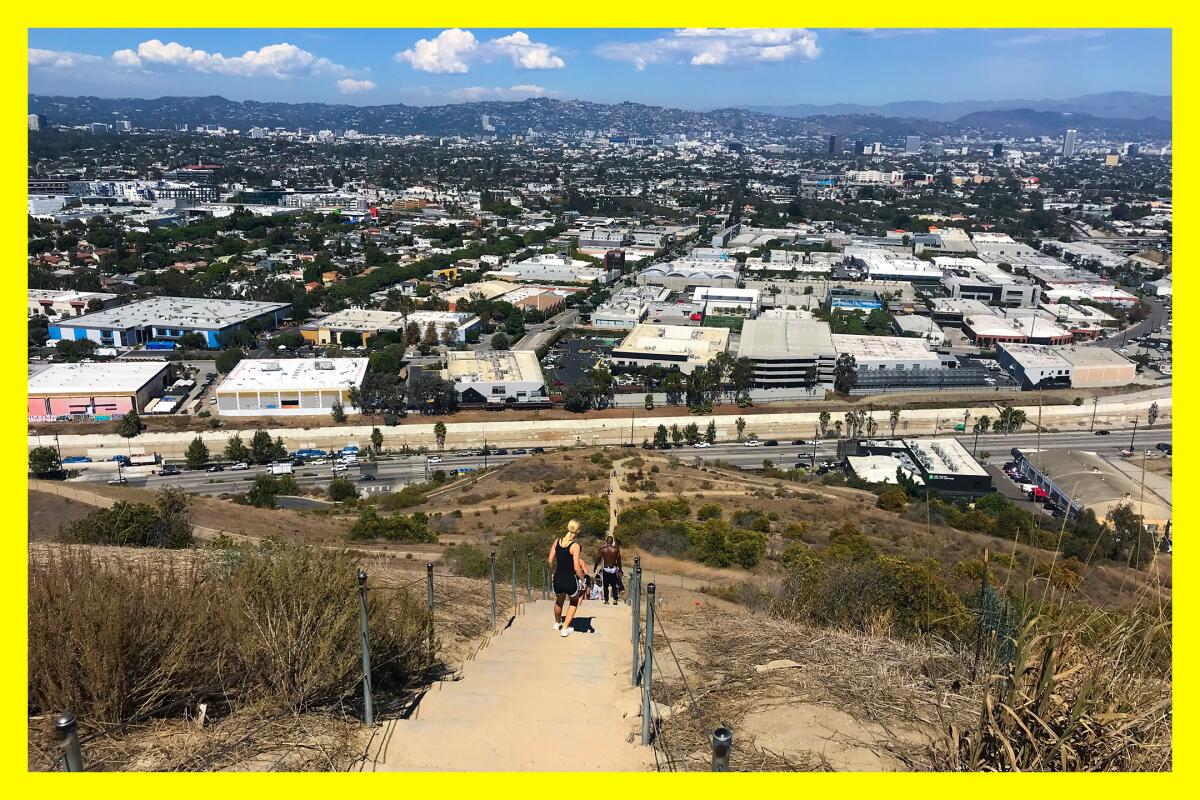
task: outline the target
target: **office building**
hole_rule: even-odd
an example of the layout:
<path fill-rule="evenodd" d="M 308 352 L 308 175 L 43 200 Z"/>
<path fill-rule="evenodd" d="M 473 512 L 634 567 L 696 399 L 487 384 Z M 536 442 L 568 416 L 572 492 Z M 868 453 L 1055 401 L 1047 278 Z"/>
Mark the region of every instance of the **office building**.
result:
<path fill-rule="evenodd" d="M 919 136 L 907 136 L 905 142 L 905 154 L 908 155 L 918 154 L 921 152 L 922 144 L 922 138 Z"/>
<path fill-rule="evenodd" d="M 368 366 L 368 358 L 337 358 L 333 359 L 242 359 L 215 390 L 218 412 L 223 416 L 329 416 L 335 403 L 341 403 L 345 413 L 357 413 L 358 409 L 350 403 L 350 389 L 362 386 Z"/>
<path fill-rule="evenodd" d="M 77 363 L 51 364 L 28 378 L 27 397 L 29 422 L 49 421 L 61 416 L 119 416 L 134 410 L 142 412 L 153 399 L 162 395 L 167 385 L 170 365 L 163 361 L 116 361 L 104 363 Z"/>
<path fill-rule="evenodd" d="M 1003 157 L 1003 145 L 999 143 L 995 143 L 992 148 L 992 157 L 995 159 L 999 159 Z"/>
<path fill-rule="evenodd" d="M 850 465 L 858 475 L 860 467 L 865 467 L 868 473 L 883 478 L 890 468 L 890 480 L 879 480 L 871 482 L 896 482 L 896 467 L 918 478 L 920 483 L 947 494 L 978 495 L 991 492 L 993 488 L 990 475 L 956 438 L 950 437 L 917 439 L 870 441 L 859 442 L 855 448 L 861 455 L 849 457 Z M 891 463 L 878 461 L 880 457 L 892 459 Z"/>
<path fill-rule="evenodd" d="M 727 328 L 696 327 L 642 323 L 635 327 L 611 353 L 611 362 L 618 367 L 643 367 L 655 365 L 666 368 L 674 368 L 685 374 L 689 374 L 698 366 L 705 366 L 717 353 L 726 351 L 730 334 Z"/>
<path fill-rule="evenodd" d="M 111 308 L 124 302 L 124 298 L 118 295 L 105 293 L 67 290 L 28 289 L 28 315 L 44 315 L 50 319 L 58 317 L 79 317 L 90 311 Z"/>
<path fill-rule="evenodd" d="M 1052 388 L 1061 387 L 1084 388 L 1098 388 L 1123 386 L 1136 381 L 1136 365 L 1110 348 L 1074 346 L 1057 348 L 1034 344 L 1005 344 L 997 346 L 997 361 L 1026 388 Z"/>
<path fill-rule="evenodd" d="M 828 137 L 827 154 L 831 156 L 837 156 L 841 155 L 842 149 L 842 141 L 839 135 L 833 134 Z"/>
<path fill-rule="evenodd" d="M 440 342 L 448 335 L 456 342 L 462 342 L 481 325 L 479 318 L 469 313 L 446 311 L 415 311 L 407 313 L 351 308 L 331 314 L 318 321 L 302 326 L 300 333 L 306 341 L 322 345 L 346 343 L 345 333 L 357 333 L 363 344 L 381 332 L 405 332 L 410 324 L 416 324 L 423 337 L 431 323 Z"/>
<path fill-rule="evenodd" d="M 481 353 L 470 351 L 449 351 L 447 355 L 447 365 L 440 375 L 454 386 L 460 406 L 513 407 L 549 406 L 549 400 L 540 364 L 535 351 L 492 351 Z"/>
<path fill-rule="evenodd" d="M 854 153 L 853 153 L 855 157 L 862 156 L 864 153 L 864 140 L 860 139 L 856 139 L 854 147 Z"/>
<path fill-rule="evenodd" d="M 201 334 L 209 348 L 227 347 L 231 335 L 237 330 L 272 329 L 291 314 L 291 304 L 234 300 L 160 296 L 56 322 L 49 327 L 50 339 L 88 339 L 107 347 L 130 347 L 154 340 L 175 340 L 191 333 Z"/>
<path fill-rule="evenodd" d="M 591 314 L 591 327 L 600 328 L 625 329 L 630 330 L 647 318 L 650 303 L 666 301 L 671 290 L 655 286 L 625 287 L 596 308 Z"/>
<path fill-rule="evenodd" d="M 44 115 L 38 114 L 28 114 L 28 131 L 39 131 L 45 129 L 46 125 Z"/>
<path fill-rule="evenodd" d="M 1062 151 L 1062 155 L 1066 158 L 1073 158 L 1076 152 L 1077 140 L 1077 129 L 1068 129 L 1065 134 Z"/>
<path fill-rule="evenodd" d="M 829 324 L 822 321 L 792 317 L 762 317 L 743 323 L 739 344 L 738 357 L 747 359 L 752 363 L 754 371 L 754 385 L 758 388 L 788 388 L 820 386 L 832 387 L 837 353 L 832 342 Z"/>

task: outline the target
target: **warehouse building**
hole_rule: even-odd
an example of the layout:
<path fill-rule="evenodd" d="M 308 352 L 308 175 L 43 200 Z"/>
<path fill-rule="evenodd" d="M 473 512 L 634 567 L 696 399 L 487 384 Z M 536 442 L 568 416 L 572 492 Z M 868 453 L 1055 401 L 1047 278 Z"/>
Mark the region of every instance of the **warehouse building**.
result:
<path fill-rule="evenodd" d="M 216 389 L 217 407 L 221 416 L 284 416 L 329 415 L 335 403 L 340 402 L 346 414 L 359 412 L 350 402 L 350 388 L 362 385 L 368 366 L 367 358 L 340 358 L 336 359 L 242 359 Z"/>
<path fill-rule="evenodd" d="M 490 300 L 498 298 L 515 289 L 516 285 L 508 281 L 496 280 L 490 280 L 465 285 L 461 287 L 451 288 L 440 293 L 437 297 L 447 303 L 447 308 L 451 311 L 457 311 L 457 302 L 473 299 L 477 296 L 481 296 L 485 299 Z"/>
<path fill-rule="evenodd" d="M 453 329 L 453 341 L 464 342 L 472 331 L 479 330 L 480 318 L 469 313 L 445 311 L 415 311 L 407 313 L 353 308 L 337 312 L 301 328 L 301 335 L 307 341 L 323 345 L 344 343 L 343 335 L 347 333 L 357 333 L 364 344 L 372 337 L 383 331 L 403 332 L 409 324 L 415 323 L 423 336 L 429 324 L 433 324 L 440 342 L 448 329 Z"/>
<path fill-rule="evenodd" d="M 154 340 L 175 340 L 191 333 L 197 333 L 204 337 L 209 348 L 227 346 L 231 334 L 239 330 L 272 329 L 291 314 L 291 304 L 235 300 L 173 297 L 156 297 L 61 321 L 49 327 L 50 339 L 90 340 L 106 347 L 130 347 Z"/>
<path fill-rule="evenodd" d="M 934 262 L 944 262 L 947 273 L 943 283 L 953 298 L 978 300 L 990 304 L 1028 306 L 1035 306 L 1040 296 L 1040 288 L 1030 280 L 1016 277 L 995 265 L 971 258 L 954 259 L 939 257 Z M 975 262 L 966 266 L 965 262 Z"/>
<path fill-rule="evenodd" d="M 460 406 L 499 407 L 539 407 L 550 405 L 540 364 L 534 351 L 491 351 L 483 353 L 468 351 L 450 351 L 447 355 L 447 366 L 440 375 L 453 384 Z"/>
<path fill-rule="evenodd" d="M 1049 388 L 1054 387 L 1095 388 L 1121 386 L 1134 382 L 1137 372 L 1135 364 L 1109 348 L 1075 346 L 1058 348 L 1029 344 L 1001 344 L 997 349 L 997 362 L 1026 388 Z"/>
<path fill-rule="evenodd" d="M 564 254 L 540 254 L 508 266 L 501 270 L 491 271 L 486 275 L 510 281 L 538 281 L 572 283 L 595 283 L 606 284 L 618 279 L 620 272 L 585 260 L 574 259 Z"/>
<path fill-rule="evenodd" d="M 698 366 L 706 365 L 717 353 L 726 351 L 730 334 L 727 328 L 696 327 L 642 323 L 635 327 L 611 353 L 611 361 L 617 367 L 643 367 L 655 365 L 666 368 L 675 368 L 688 375 Z"/>
<path fill-rule="evenodd" d="M 61 416 L 105 417 L 122 415 L 132 410 L 143 412 L 149 403 L 163 394 L 168 383 L 169 364 L 161 361 L 121 361 L 102 363 L 74 363 L 52 364 L 29 377 L 27 394 L 29 422 L 49 421 Z"/>
<path fill-rule="evenodd" d="M 857 449 L 862 456 L 890 456 L 896 459 L 896 465 L 920 477 L 922 483 L 939 492 L 948 494 L 979 495 L 993 491 L 992 478 L 978 461 L 953 437 L 931 438 L 858 442 Z M 881 473 L 880 465 L 867 462 L 877 473 Z M 895 482 L 895 470 L 891 469 L 892 482 Z"/>
<path fill-rule="evenodd" d="M 893 318 L 893 323 L 897 332 L 902 336 L 921 338 L 926 340 L 934 347 L 945 343 L 945 336 L 942 330 L 931 317 L 913 314 L 895 314 Z"/>
<path fill-rule="evenodd" d="M 913 338 L 833 334 L 831 338 L 833 346 L 838 355 L 849 354 L 855 358 L 858 372 L 936 370 L 942 369 L 942 361 L 938 354 L 930 350 L 928 342 L 922 339 Z"/>
<path fill-rule="evenodd" d="M 761 317 L 744 322 L 739 343 L 738 357 L 750 360 L 754 369 L 754 385 L 759 388 L 783 388 L 808 387 L 819 385 L 830 387 L 834 384 L 834 368 L 837 356 L 832 340 L 829 324 L 822 321 L 793 317 Z"/>
<path fill-rule="evenodd" d="M 665 301 L 671 290 L 655 286 L 637 286 L 623 288 L 593 311 L 591 315 L 591 327 L 630 330 L 647 318 L 650 303 Z"/>

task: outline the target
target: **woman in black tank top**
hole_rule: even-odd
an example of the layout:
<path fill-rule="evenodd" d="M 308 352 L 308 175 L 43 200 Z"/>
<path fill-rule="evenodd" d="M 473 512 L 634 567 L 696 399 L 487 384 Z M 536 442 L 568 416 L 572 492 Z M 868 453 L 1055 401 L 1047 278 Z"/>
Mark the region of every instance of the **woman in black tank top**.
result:
<path fill-rule="evenodd" d="M 572 630 L 571 626 L 583 594 L 583 576 L 587 574 L 581 558 L 581 546 L 576 540 L 580 526 L 577 520 L 572 519 L 568 524 L 567 534 L 553 543 L 547 558 L 547 563 L 553 570 L 553 590 L 556 596 L 554 608 L 555 629 L 561 631 L 561 636 L 566 637 Z M 569 601 L 569 607 L 564 618 L 563 608 Z"/>

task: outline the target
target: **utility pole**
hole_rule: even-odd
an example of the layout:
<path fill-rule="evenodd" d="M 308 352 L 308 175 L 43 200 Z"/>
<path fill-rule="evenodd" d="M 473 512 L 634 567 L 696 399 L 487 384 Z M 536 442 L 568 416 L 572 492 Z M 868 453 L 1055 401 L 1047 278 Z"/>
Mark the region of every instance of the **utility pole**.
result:
<path fill-rule="evenodd" d="M 1040 444 L 1040 438 L 1042 427 L 1042 402 L 1043 396 L 1041 391 L 1039 391 L 1038 398 L 1038 415 L 1036 435 L 1036 442 L 1037 460 L 1035 463 L 1035 467 L 1040 467 L 1040 455 L 1041 451 Z"/>
<path fill-rule="evenodd" d="M 485 470 L 487 466 L 488 447 L 486 433 L 484 438 L 483 455 L 483 466 Z"/>
<path fill-rule="evenodd" d="M 1093 398 L 1094 408 L 1090 426 L 1088 431 L 1094 431 L 1095 420 L 1098 408 L 1098 396 Z"/>
<path fill-rule="evenodd" d="M 634 425 L 636 417 L 636 408 L 633 408 L 631 414 L 631 420 L 630 437 L 629 442 L 632 447 L 634 443 Z"/>
<path fill-rule="evenodd" d="M 1134 449 L 1134 443 L 1138 424 L 1140 420 L 1140 414 L 1135 417 L 1135 419 L 1133 422 L 1133 429 L 1131 435 L 1129 450 L 1132 452 Z"/>

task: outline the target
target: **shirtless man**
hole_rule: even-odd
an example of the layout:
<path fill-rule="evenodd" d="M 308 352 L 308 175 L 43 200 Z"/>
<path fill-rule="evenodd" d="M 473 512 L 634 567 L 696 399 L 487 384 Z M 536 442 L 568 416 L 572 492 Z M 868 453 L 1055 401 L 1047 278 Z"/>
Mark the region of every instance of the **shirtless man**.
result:
<path fill-rule="evenodd" d="M 620 548 L 615 545 L 614 537 L 610 535 L 606 537 L 604 545 L 600 548 L 593 569 L 601 568 L 601 572 L 603 587 L 604 603 L 608 605 L 609 590 L 612 590 L 613 605 L 617 605 L 621 583 L 621 576 L 623 572 Z"/>

